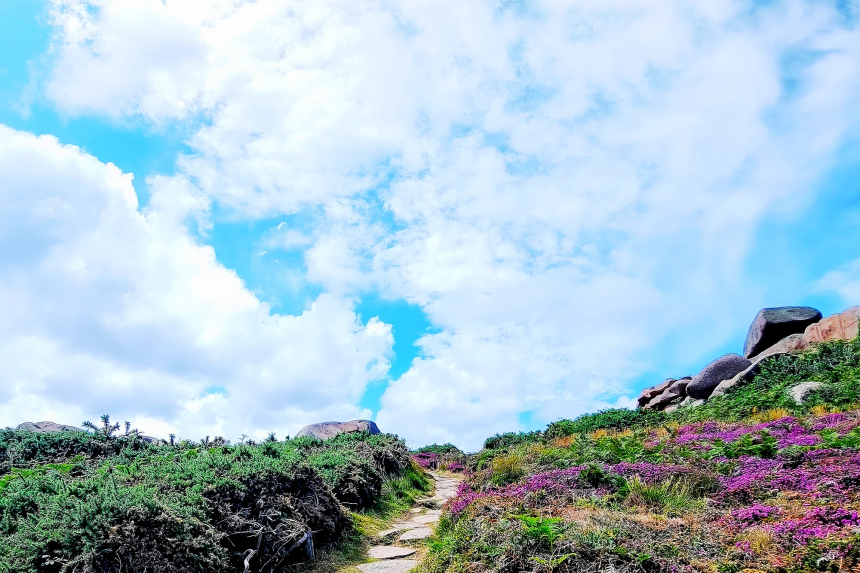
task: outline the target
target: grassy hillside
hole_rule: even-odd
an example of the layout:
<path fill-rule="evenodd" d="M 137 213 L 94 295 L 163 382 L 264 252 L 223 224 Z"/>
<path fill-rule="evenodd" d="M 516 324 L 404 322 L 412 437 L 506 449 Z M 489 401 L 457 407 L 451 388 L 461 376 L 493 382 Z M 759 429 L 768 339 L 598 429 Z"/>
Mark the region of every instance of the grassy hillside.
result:
<path fill-rule="evenodd" d="M 96 433 L 66 432 L 43 434 L 8 429 L 0 432 L 0 572 L 220 572 L 249 570 L 265 572 L 277 571 L 292 563 L 303 562 L 346 539 L 364 513 L 395 511 L 408 507 L 414 496 L 430 487 L 401 440 L 391 435 L 346 434 L 324 442 L 311 438 L 230 445 L 218 440 L 211 442 L 151 445 L 133 433 L 115 437 L 109 432 Z"/>
<path fill-rule="evenodd" d="M 651 411 L 610 410 L 552 424 L 543 432 L 494 435 L 477 454 L 436 460 L 439 465 L 463 464 L 466 480 L 443 520 L 424 567 L 430 573 L 462 571 L 696 571 L 724 573 L 743 571 L 835 571 L 857 569 L 860 553 L 860 340 L 827 344 L 805 354 L 767 359 L 756 378 L 697 408 L 686 407 L 669 414 Z M 810 380 L 824 383 L 799 406 L 787 392 L 793 385 Z"/>

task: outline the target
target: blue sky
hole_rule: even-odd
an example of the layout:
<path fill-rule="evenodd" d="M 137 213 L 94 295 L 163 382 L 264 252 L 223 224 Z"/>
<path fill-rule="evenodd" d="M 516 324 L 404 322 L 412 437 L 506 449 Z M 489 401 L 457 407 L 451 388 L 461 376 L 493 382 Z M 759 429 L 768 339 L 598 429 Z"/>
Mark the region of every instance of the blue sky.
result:
<path fill-rule="evenodd" d="M 226 3 L 8 0 L 0 5 L 0 124 L 7 126 L 8 152 L 34 154 L 8 162 L 5 177 L 25 213 L 36 213 L 62 195 L 63 204 L 99 220 L 69 236 L 53 214 L 20 232 L 53 237 L 54 249 L 28 267 L 0 268 L 6 294 L 24 309 L 56 304 L 78 313 L 62 322 L 26 310 L 0 337 L 0 351 L 18 357 L 14 383 L 33 386 L 0 405 L 1 425 L 50 416 L 65 422 L 105 407 L 163 433 L 288 434 L 321 417 L 371 417 L 415 443 L 452 440 L 470 448 L 497 431 L 536 429 L 559 417 L 630 403 L 640 389 L 669 376 L 691 374 L 722 353 L 739 351 L 751 317 L 763 306 L 806 304 L 831 314 L 860 301 L 860 79 L 856 3 L 848 2 L 584 3 L 575 9 L 537 0 L 499 11 L 492 2 L 463 2 L 446 7 L 328 1 L 300 9 L 290 0 Z M 124 184 L 107 165 L 131 175 L 137 203 L 122 230 L 105 230 Z M 54 402 L 38 398 L 69 383 L 111 389 L 104 398 Z M 77 374 L 35 373 L 21 346 L 56 349 L 38 359 Z M 177 390 L 159 399 L 137 399 L 149 383 Z M 26 134 L 54 136 L 57 143 L 36 144 Z M 74 267 L 83 279 L 57 279 Z M 110 245 L 110 256 L 88 245 Z"/>
<path fill-rule="evenodd" d="M 33 0 L 11 0 L 0 5 L 0 72 L 3 78 L 0 122 L 10 127 L 40 135 L 55 135 L 61 142 L 78 146 L 103 161 L 113 163 L 125 172 L 135 174 L 134 185 L 141 206 L 147 205 L 149 193 L 144 178 L 156 174 L 169 175 L 174 173 L 177 155 L 190 152 L 185 142 L 190 133 L 185 125 L 153 126 L 133 118 L 107 118 L 97 116 L 71 116 L 58 110 L 36 92 L 31 103 L 29 87 L 50 69 L 50 48 L 52 29 L 47 23 L 49 10 L 45 2 Z M 286 276 L 291 271 L 303 272 L 302 252 L 278 252 L 265 256 L 263 242 L 269 230 L 282 222 L 283 218 L 244 220 L 227 210 L 213 217 L 217 224 L 199 239 L 213 246 L 221 263 L 236 272 L 248 286 L 279 313 L 298 314 L 307 309 L 321 291 L 319 285 L 308 283 L 298 285 L 290 284 Z M 402 299 L 386 300 L 374 292 L 357 294 L 355 311 L 366 320 L 375 316 L 392 325 L 395 333 L 389 376 L 396 379 L 407 370 L 420 349 L 413 343 L 434 329 L 421 308 Z M 379 410 L 379 399 L 386 385 L 385 379 L 370 385 L 359 404 L 375 412 Z"/>

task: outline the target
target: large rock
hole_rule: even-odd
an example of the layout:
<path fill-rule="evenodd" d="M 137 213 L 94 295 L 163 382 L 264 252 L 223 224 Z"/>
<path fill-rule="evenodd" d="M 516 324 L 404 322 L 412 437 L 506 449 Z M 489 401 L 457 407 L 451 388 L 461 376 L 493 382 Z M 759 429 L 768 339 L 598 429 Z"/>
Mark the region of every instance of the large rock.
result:
<path fill-rule="evenodd" d="M 686 396 L 685 391 L 692 378 L 685 378 L 678 380 L 672 380 L 670 385 L 662 392 L 651 400 L 645 407 L 651 409 L 661 410 L 674 401 L 679 402 Z"/>
<path fill-rule="evenodd" d="M 373 421 L 365 420 L 355 420 L 346 422 L 326 422 L 309 425 L 303 428 L 297 433 L 295 437 L 311 436 L 322 440 L 326 440 L 343 433 L 362 432 L 367 432 L 370 434 L 377 434 L 381 433 L 378 427 Z"/>
<path fill-rule="evenodd" d="M 416 550 L 411 548 L 380 545 L 373 547 L 368 550 L 368 556 L 375 559 L 393 559 L 407 557 L 414 554 Z"/>
<path fill-rule="evenodd" d="M 769 357 L 797 352 L 808 349 L 809 345 L 801 334 L 793 334 L 783 339 L 773 346 L 762 352 L 753 358 L 750 366 L 730 379 L 725 380 L 719 383 L 709 397 L 712 398 L 723 395 L 732 387 L 742 380 L 749 381 L 760 372 L 760 362 Z"/>
<path fill-rule="evenodd" d="M 806 340 L 803 334 L 793 334 L 782 339 L 774 345 L 758 354 L 751 360 L 755 363 L 759 362 L 764 359 L 773 356 L 803 351 L 809 348 L 810 344 Z"/>
<path fill-rule="evenodd" d="M 27 430 L 38 433 L 42 433 L 68 431 L 86 432 L 86 430 L 73 426 L 61 424 L 49 421 L 44 421 L 40 422 L 25 422 L 18 425 L 16 429 L 21 430 Z M 167 442 L 161 439 L 150 436 L 140 435 L 140 438 L 144 441 L 151 444 L 166 444 Z"/>
<path fill-rule="evenodd" d="M 646 405 L 654 398 L 659 395 L 671 385 L 676 379 L 670 378 L 653 387 L 647 388 L 642 391 L 637 401 L 640 408 Z"/>
<path fill-rule="evenodd" d="M 789 394 L 798 405 L 803 404 L 809 394 L 825 385 L 820 382 L 805 382 L 796 385 L 789 389 Z"/>
<path fill-rule="evenodd" d="M 707 399 L 722 381 L 731 379 L 751 366 L 752 362 L 736 354 L 727 354 L 715 360 L 703 368 L 701 372 L 695 376 L 686 387 L 686 394 L 695 399 Z"/>
<path fill-rule="evenodd" d="M 749 329 L 744 346 L 743 357 L 752 358 L 789 335 L 803 333 L 807 327 L 821 320 L 822 316 L 821 312 L 811 307 L 780 307 L 776 308 L 765 308 L 757 314 Z"/>
<path fill-rule="evenodd" d="M 822 342 L 838 340 L 850 340 L 858 336 L 858 325 L 860 322 L 860 306 L 854 306 L 841 313 L 835 314 L 822 320 L 818 323 L 807 326 L 803 335 L 804 341 L 809 344 L 814 344 Z"/>
<path fill-rule="evenodd" d="M 28 430 L 37 433 L 42 433 L 68 431 L 73 431 L 84 432 L 85 430 L 73 426 L 60 424 L 49 421 L 44 421 L 40 422 L 25 422 L 17 426 L 16 430 Z"/>

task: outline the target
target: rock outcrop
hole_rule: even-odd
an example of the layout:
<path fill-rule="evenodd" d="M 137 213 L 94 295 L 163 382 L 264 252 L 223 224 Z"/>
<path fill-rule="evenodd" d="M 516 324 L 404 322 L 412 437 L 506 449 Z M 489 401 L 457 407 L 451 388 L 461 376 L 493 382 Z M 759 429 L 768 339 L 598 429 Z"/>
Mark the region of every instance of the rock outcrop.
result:
<path fill-rule="evenodd" d="M 669 378 L 662 383 L 650 388 L 646 388 L 642 392 L 637 400 L 639 407 L 643 407 L 649 404 L 651 400 L 658 396 L 672 384 L 677 379 Z"/>
<path fill-rule="evenodd" d="M 695 399 L 707 399 L 718 385 L 724 380 L 730 379 L 752 365 L 750 361 L 736 354 L 727 354 L 706 365 L 701 372 L 694 377 L 687 387 L 687 395 Z"/>
<path fill-rule="evenodd" d="M 860 323 L 860 306 L 854 306 L 841 313 L 835 314 L 826 318 L 815 324 L 808 325 L 803 334 L 804 342 L 808 345 L 829 341 L 840 340 L 849 340 L 858 336 L 858 323 Z"/>
<path fill-rule="evenodd" d="M 355 420 L 346 422 L 327 422 L 314 424 L 306 426 L 299 431 L 295 437 L 311 436 L 322 440 L 326 440 L 343 433 L 362 432 L 367 432 L 370 434 L 377 434 L 381 433 L 378 427 L 373 421 L 367 420 Z"/>
<path fill-rule="evenodd" d="M 811 307 L 779 307 L 777 308 L 765 308 L 758 313 L 750 326 L 744 346 L 743 355 L 746 359 L 752 358 L 791 334 L 801 334 L 808 326 L 821 320 L 822 316 L 821 312 Z"/>
<path fill-rule="evenodd" d="M 726 355 L 709 364 L 680 390 L 680 385 L 670 392 L 670 388 L 679 380 L 669 379 L 656 386 L 643 390 L 638 399 L 639 407 L 671 412 L 680 407 L 700 405 L 709 399 L 723 395 L 738 382 L 751 380 L 759 371 L 759 363 L 766 358 L 808 350 L 823 342 L 855 339 L 860 331 L 860 306 L 853 306 L 844 311 L 822 319 L 820 311 L 809 307 L 785 307 L 764 309 L 758 313 L 749 330 L 744 347 L 744 357 L 734 354 Z M 799 385 L 796 393 L 811 391 L 812 386 Z"/>
<path fill-rule="evenodd" d="M 41 422 L 24 422 L 16 427 L 17 430 L 28 430 L 37 433 L 43 433 L 69 431 L 86 432 L 86 430 L 73 426 L 60 424 L 50 421 L 43 421 Z M 152 436 L 140 435 L 140 438 L 144 441 L 151 444 L 162 444 L 167 441 Z"/>
<path fill-rule="evenodd" d="M 651 399 L 645 407 L 655 409 L 662 409 L 674 402 L 679 402 L 686 397 L 685 391 L 692 378 L 685 378 L 676 380 L 670 379 L 665 382 L 670 382 L 661 393 Z"/>
<path fill-rule="evenodd" d="M 20 424 L 15 428 L 18 430 L 28 430 L 37 433 L 42 433 L 68 431 L 86 432 L 82 429 L 74 426 L 60 424 L 50 421 L 43 421 L 41 422 L 25 422 Z"/>

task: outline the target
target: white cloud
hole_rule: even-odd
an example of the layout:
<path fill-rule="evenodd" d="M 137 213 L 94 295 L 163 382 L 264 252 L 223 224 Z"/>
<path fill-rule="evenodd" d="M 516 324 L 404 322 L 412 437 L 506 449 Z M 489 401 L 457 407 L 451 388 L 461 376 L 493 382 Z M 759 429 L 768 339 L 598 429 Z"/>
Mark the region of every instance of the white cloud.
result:
<path fill-rule="evenodd" d="M 336 298 L 372 288 L 421 304 L 442 333 L 423 339 L 424 357 L 385 395 L 379 419 L 418 442 L 448 435 L 470 445 L 497 428 L 514 429 L 517 413 L 527 410 L 544 420 L 614 401 L 625 391 L 623 381 L 649 365 L 649 351 L 672 333 L 705 354 L 745 325 L 761 304 L 758 288 L 743 278 L 743 262 L 762 216 L 771 211 L 797 212 L 810 200 L 816 182 L 829 167 L 845 134 L 860 124 L 860 37 L 831 5 L 793 0 L 763 6 L 730 0 L 586 0 L 581 2 L 399 1 L 378 2 L 263 0 L 54 0 L 58 61 L 48 94 L 66 111 L 140 115 L 155 123 L 206 117 L 189 141 L 194 152 L 179 159 L 179 170 L 209 198 L 250 218 L 300 212 L 314 219 L 313 232 L 276 234 L 285 248 L 305 248 L 308 276 Z"/>
<path fill-rule="evenodd" d="M 354 417 L 369 414 L 355 406 L 369 381 L 385 376 L 392 339 L 390 326 L 373 319 L 360 325 L 348 300 L 323 294 L 300 316 L 278 316 L 248 291 L 237 275 L 219 264 L 211 247 L 198 245 L 182 222 L 189 216 L 205 216 L 209 201 L 181 178 L 154 178 L 148 182 L 153 192 L 150 206 L 139 212 L 129 175 L 49 136 L 37 137 L 0 126 L 0 170 L 4 183 L 0 192 L 4 208 L 0 214 L 0 299 L 7 311 L 0 327 L 0 358 L 4 365 L 4 392 L 0 400 L 0 425 L 45 418 L 73 424 L 106 412 L 138 422 L 148 432 L 171 427 L 183 436 L 261 434 L 274 429 L 282 436 L 322 417 Z"/>
<path fill-rule="evenodd" d="M 817 282 L 816 287 L 820 290 L 834 292 L 838 294 L 847 305 L 856 305 L 860 299 L 860 259 L 857 259 L 844 265 L 838 269 L 828 272 Z"/>

